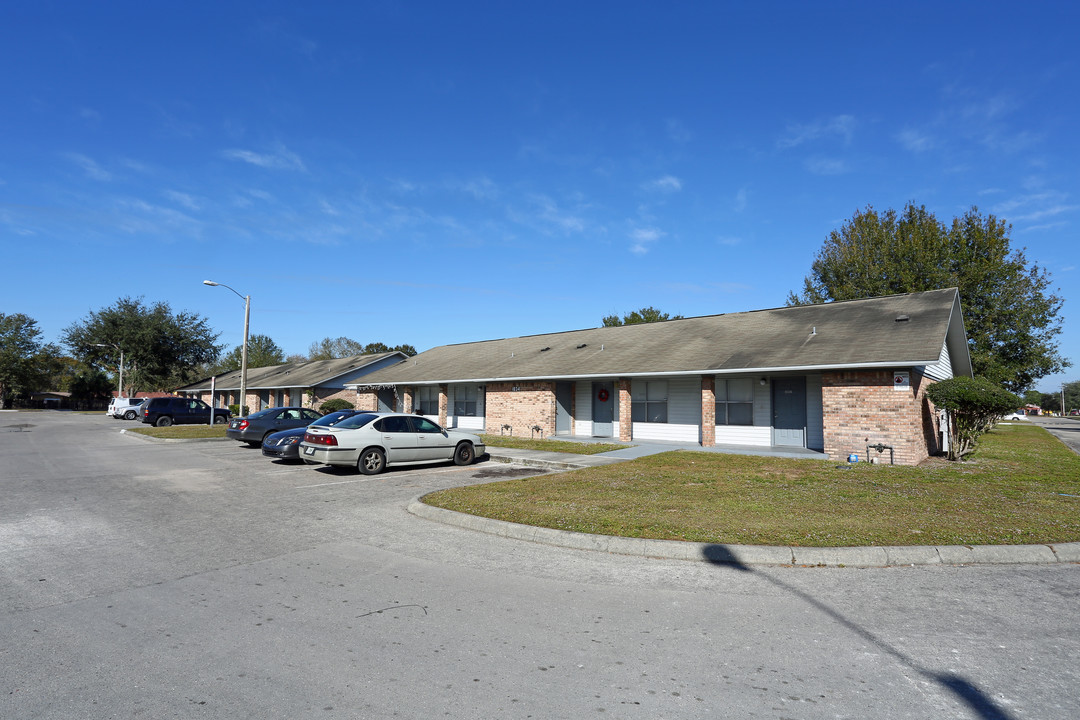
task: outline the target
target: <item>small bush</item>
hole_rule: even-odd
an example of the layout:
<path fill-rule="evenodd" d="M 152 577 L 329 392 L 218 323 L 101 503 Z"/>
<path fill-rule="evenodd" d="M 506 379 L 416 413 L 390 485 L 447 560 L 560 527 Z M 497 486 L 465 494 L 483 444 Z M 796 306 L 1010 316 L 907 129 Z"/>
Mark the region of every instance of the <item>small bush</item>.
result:
<path fill-rule="evenodd" d="M 233 416 L 240 416 L 239 408 L 239 404 L 229 404 L 228 408 L 230 412 Z M 243 416 L 247 417 L 248 413 L 248 408 L 245 404 L 244 409 Z"/>
<path fill-rule="evenodd" d="M 927 397 L 937 408 L 947 410 L 949 421 L 949 437 L 948 460 L 959 460 L 974 451 L 977 438 L 990 429 L 997 420 L 1022 405 L 1022 400 L 1014 394 L 987 380 L 980 378 L 955 377 L 931 385 L 926 392 Z"/>
<path fill-rule="evenodd" d="M 324 414 L 341 410 L 354 409 L 354 405 L 343 399 L 339 398 L 335 398 L 322 403 L 318 410 Z"/>

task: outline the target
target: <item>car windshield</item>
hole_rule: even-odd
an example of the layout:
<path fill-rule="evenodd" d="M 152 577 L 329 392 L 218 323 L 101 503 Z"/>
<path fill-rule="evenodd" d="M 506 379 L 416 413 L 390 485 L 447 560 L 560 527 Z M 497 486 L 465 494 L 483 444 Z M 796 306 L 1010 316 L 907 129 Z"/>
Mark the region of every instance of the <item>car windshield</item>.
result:
<path fill-rule="evenodd" d="M 312 426 L 332 426 L 337 424 L 342 420 L 351 417 L 356 414 L 355 411 L 338 411 L 323 416 L 311 423 Z"/>
<path fill-rule="evenodd" d="M 340 421 L 336 427 L 353 429 L 360 428 L 374 420 L 379 416 L 371 413 L 360 413 Z"/>

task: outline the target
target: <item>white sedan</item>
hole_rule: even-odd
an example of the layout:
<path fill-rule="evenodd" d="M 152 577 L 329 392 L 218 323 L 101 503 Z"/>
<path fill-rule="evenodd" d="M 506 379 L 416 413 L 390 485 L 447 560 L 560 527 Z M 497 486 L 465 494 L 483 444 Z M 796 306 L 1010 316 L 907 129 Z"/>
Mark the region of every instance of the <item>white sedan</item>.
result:
<path fill-rule="evenodd" d="M 487 451 L 483 441 L 476 435 L 446 429 L 422 416 L 399 413 L 373 412 L 362 412 L 331 426 L 309 426 L 300 447 L 300 456 L 306 463 L 356 467 L 362 474 L 373 475 L 381 472 L 388 466 L 419 464 L 453 460 L 457 465 L 468 465 Z"/>
<path fill-rule="evenodd" d="M 1007 421 L 1022 420 L 1028 419 L 1025 413 L 1021 411 L 1017 411 L 1008 414 L 1004 416 L 1003 420 Z"/>

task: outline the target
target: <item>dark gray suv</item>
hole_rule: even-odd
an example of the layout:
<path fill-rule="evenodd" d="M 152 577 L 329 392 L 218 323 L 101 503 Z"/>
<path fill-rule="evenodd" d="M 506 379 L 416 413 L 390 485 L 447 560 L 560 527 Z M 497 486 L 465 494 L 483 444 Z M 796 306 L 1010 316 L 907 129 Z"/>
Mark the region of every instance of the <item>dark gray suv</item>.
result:
<path fill-rule="evenodd" d="M 209 424 L 212 410 L 215 424 L 227 423 L 231 415 L 229 409 L 217 408 L 212 408 L 201 400 L 193 398 L 172 397 L 148 398 L 141 406 L 141 422 L 161 427 L 170 426 L 174 424 Z"/>

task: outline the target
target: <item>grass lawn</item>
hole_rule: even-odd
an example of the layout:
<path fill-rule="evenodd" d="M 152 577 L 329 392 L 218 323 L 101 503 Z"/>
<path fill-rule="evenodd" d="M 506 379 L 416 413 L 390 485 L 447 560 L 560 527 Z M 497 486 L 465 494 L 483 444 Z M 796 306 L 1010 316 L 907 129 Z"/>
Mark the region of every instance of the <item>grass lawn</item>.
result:
<path fill-rule="evenodd" d="M 177 425 L 166 427 L 157 427 L 147 426 L 127 428 L 128 433 L 137 433 L 157 438 L 178 439 L 192 439 L 225 438 L 225 432 L 228 425 L 222 422 L 211 427 L 207 424 L 193 425 Z"/>
<path fill-rule="evenodd" d="M 933 459 L 918 468 L 861 464 L 842 469 L 832 462 L 677 451 L 608 466 L 440 491 L 423 497 L 429 505 L 513 522 L 594 534 L 716 543 L 805 546 L 1030 544 L 1080 541 L 1080 457 L 1038 426 L 1001 424 L 982 438 L 976 454 L 965 464 Z"/>
<path fill-rule="evenodd" d="M 481 438 L 488 447 L 497 447 L 538 450 L 586 455 L 597 454 L 620 449 L 626 447 L 625 445 L 609 443 L 588 443 L 543 439 L 536 439 L 488 434 L 481 434 Z"/>

